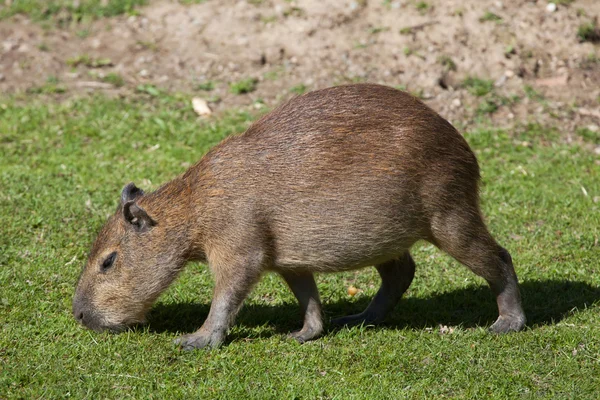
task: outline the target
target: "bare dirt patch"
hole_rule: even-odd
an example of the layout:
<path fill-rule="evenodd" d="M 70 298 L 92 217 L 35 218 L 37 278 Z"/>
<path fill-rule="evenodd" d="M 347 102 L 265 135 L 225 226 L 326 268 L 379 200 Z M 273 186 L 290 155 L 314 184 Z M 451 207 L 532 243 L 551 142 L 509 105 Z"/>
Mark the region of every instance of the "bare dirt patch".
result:
<path fill-rule="evenodd" d="M 272 106 L 297 92 L 357 81 L 377 82 L 403 88 L 418 95 L 453 123 L 465 127 L 489 118 L 498 126 L 513 126 L 517 123 L 539 122 L 563 129 L 567 140 L 576 139 L 575 131 L 580 127 L 595 129 L 600 125 L 600 46 L 596 43 L 581 41 L 577 29 L 600 15 L 600 1 L 578 0 L 566 5 L 559 4 L 554 11 L 547 1 L 518 1 L 440 0 L 423 2 L 411 1 L 258 0 L 244 1 L 223 0 L 187 5 L 166 1 L 154 1 L 140 10 L 140 15 L 116 17 L 69 29 L 45 29 L 21 16 L 0 22 L 0 91 L 6 93 L 31 91 L 69 96 L 98 91 L 127 95 L 134 91 L 175 90 L 204 97 L 215 111 L 236 107 L 254 107 L 258 103 Z M 229 85 L 244 79 L 255 79 L 256 85 L 248 93 L 234 94 Z M 467 77 L 481 78 L 466 82 Z"/>

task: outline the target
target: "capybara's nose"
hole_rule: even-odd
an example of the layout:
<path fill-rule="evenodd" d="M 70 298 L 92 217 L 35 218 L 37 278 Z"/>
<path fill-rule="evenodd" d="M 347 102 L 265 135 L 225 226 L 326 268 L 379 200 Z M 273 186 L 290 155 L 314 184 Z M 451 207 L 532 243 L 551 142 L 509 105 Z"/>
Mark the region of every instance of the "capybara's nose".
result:
<path fill-rule="evenodd" d="M 74 301 L 73 306 L 73 314 L 75 318 L 78 322 L 83 324 L 84 316 L 84 312 L 81 305 L 78 301 Z"/>

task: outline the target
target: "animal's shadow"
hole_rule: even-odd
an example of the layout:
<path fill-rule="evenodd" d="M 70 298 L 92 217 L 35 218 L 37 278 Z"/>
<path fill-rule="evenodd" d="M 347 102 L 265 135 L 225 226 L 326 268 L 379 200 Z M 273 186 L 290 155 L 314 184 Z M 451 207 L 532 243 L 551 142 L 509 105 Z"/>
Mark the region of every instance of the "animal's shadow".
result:
<path fill-rule="evenodd" d="M 497 307 L 489 287 L 481 285 L 432 295 L 424 298 L 405 297 L 378 329 L 410 328 L 421 329 L 443 325 L 471 328 L 491 325 L 497 316 Z M 527 324 L 530 328 L 557 323 L 567 316 L 600 301 L 600 288 L 582 282 L 555 280 L 526 281 L 520 285 L 524 309 L 528 319 Z M 295 302 L 279 305 L 247 305 L 243 307 L 236 321 L 238 326 L 249 327 L 264 326 L 268 327 L 267 332 L 258 336 L 287 333 L 300 328 L 302 323 L 299 307 Z M 153 332 L 191 333 L 201 326 L 208 313 L 210 304 L 188 303 L 157 304 L 149 315 L 149 330 Z M 367 306 L 371 299 L 365 296 L 357 300 L 351 299 L 333 302 L 325 301 L 323 306 L 327 333 L 339 329 L 328 324 L 329 318 L 345 315 L 359 313 Z"/>

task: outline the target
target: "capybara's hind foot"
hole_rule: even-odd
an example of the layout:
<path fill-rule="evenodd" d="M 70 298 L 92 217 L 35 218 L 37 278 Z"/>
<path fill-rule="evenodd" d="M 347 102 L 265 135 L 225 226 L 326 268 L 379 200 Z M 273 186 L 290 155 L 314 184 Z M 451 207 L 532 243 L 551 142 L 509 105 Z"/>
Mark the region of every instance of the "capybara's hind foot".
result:
<path fill-rule="evenodd" d="M 489 329 L 491 332 L 499 334 L 519 331 L 523 329 L 525 325 L 526 320 L 525 316 L 521 314 L 516 316 L 500 316 L 496 321 Z"/>
<path fill-rule="evenodd" d="M 372 325 L 377 324 L 381 321 L 372 315 L 368 315 L 363 312 L 363 313 L 335 318 L 330 321 L 331 325 L 340 327 L 347 326 L 368 325 Z"/>

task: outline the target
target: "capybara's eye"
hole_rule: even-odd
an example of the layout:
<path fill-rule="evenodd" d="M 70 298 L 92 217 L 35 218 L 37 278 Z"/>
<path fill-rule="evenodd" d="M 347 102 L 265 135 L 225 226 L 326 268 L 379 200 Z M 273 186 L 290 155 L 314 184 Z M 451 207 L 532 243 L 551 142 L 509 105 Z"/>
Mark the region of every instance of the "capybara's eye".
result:
<path fill-rule="evenodd" d="M 105 272 L 110 268 L 112 267 L 115 260 L 117 256 L 117 252 L 113 252 L 104 260 L 101 266 L 101 272 Z"/>

